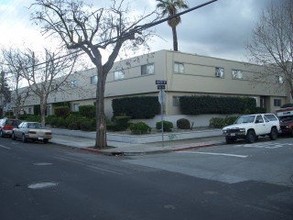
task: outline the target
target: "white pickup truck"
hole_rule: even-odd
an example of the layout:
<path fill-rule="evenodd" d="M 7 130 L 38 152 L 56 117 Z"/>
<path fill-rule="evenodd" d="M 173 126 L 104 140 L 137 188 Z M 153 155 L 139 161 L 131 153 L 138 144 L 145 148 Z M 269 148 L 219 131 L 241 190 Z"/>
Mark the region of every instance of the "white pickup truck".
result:
<path fill-rule="evenodd" d="M 234 142 L 238 139 L 245 139 L 247 143 L 252 143 L 256 141 L 259 136 L 264 136 L 268 135 L 273 140 L 277 139 L 280 128 L 280 124 L 279 120 L 275 114 L 269 113 L 259 114 L 243 115 L 237 118 L 234 124 L 224 127 L 222 130 L 226 140 L 226 143 L 229 144 Z"/>

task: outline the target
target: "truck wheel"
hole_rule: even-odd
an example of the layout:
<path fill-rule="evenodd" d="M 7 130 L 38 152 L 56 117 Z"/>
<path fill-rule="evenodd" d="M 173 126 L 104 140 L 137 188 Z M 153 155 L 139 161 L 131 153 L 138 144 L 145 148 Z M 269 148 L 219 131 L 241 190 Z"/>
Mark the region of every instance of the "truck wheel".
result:
<path fill-rule="evenodd" d="M 235 139 L 227 137 L 225 137 L 226 141 L 226 144 L 231 144 L 235 142 Z"/>
<path fill-rule="evenodd" d="M 246 138 L 246 142 L 249 143 L 254 143 L 256 139 L 256 135 L 254 131 L 253 130 L 249 130 L 247 133 Z"/>
<path fill-rule="evenodd" d="M 270 135 L 269 135 L 271 140 L 276 140 L 278 136 L 278 132 L 276 128 L 275 127 L 271 129 Z"/>

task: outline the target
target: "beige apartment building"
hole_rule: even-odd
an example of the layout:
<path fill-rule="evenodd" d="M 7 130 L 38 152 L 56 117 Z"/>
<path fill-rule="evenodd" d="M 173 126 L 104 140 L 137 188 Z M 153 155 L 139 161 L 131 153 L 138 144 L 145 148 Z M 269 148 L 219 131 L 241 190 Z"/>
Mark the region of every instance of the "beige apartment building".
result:
<path fill-rule="evenodd" d="M 262 66 L 241 62 L 191 54 L 164 50 L 159 51 L 131 58 L 116 62 L 108 76 L 106 86 L 105 97 L 106 115 L 111 118 L 112 112 L 111 101 L 115 98 L 131 96 L 158 96 L 159 91 L 155 83 L 156 80 L 167 80 L 166 90 L 165 88 L 166 98 L 164 109 L 166 117 L 176 116 L 181 117 L 178 100 L 180 96 L 204 95 L 217 96 L 242 96 L 255 98 L 259 107 L 265 107 L 268 112 L 273 112 L 283 104 L 291 101 L 289 94 L 286 90 L 281 77 L 272 77 L 268 84 L 257 80 L 265 70 Z M 49 98 L 48 103 L 48 114 L 53 114 L 53 103 L 69 102 L 71 106 L 72 111 L 78 111 L 79 106 L 91 104 L 95 104 L 97 76 L 94 69 L 74 73 L 69 77 L 67 85 L 59 91 L 52 93 Z M 26 100 L 24 110 L 28 113 L 33 113 L 33 107 L 39 104 L 37 97 L 31 96 Z"/>

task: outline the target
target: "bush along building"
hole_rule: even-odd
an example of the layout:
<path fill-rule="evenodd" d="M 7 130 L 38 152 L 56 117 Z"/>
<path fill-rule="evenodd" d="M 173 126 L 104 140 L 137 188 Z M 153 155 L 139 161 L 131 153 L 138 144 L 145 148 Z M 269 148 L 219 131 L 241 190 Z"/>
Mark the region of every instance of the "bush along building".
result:
<path fill-rule="evenodd" d="M 165 86 L 165 99 L 163 107 L 164 120 L 172 121 L 175 126 L 178 119 L 185 118 L 192 122 L 194 127 L 208 126 L 211 118 L 239 114 L 263 111 L 272 113 L 282 105 L 291 101 L 289 93 L 280 77 L 272 76 L 265 82 L 259 80 L 266 70 L 262 66 L 241 62 L 166 50 L 162 50 L 116 62 L 107 78 L 105 96 L 106 114 L 109 120 L 115 116 L 129 116 L 134 121 L 145 121 L 151 127 L 155 127 L 157 121 L 161 120 L 161 112 L 158 97 L 159 91 L 156 84 L 156 80 L 163 80 L 167 82 Z M 95 105 L 97 77 L 94 69 L 74 73 L 69 77 L 66 85 L 49 96 L 47 114 L 52 115 L 58 107 L 66 105 L 73 112 L 77 112 L 81 106 Z M 33 95 L 26 99 L 23 109 L 27 114 L 38 114 L 39 100 Z"/>

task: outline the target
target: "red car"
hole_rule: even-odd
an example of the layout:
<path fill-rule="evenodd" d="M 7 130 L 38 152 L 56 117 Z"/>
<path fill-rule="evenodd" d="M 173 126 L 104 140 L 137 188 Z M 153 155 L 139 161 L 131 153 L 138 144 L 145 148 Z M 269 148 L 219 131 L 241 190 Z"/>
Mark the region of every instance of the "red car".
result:
<path fill-rule="evenodd" d="M 15 128 L 19 125 L 21 121 L 16 119 L 15 119 L 4 118 L 0 120 L 0 136 L 3 137 L 7 136 L 11 136 L 13 128 Z"/>
<path fill-rule="evenodd" d="M 291 135 L 293 138 L 293 107 L 288 107 L 286 108 L 282 108 L 278 110 L 277 111 L 277 116 L 279 117 L 281 129 L 282 134 L 283 134 Z"/>

